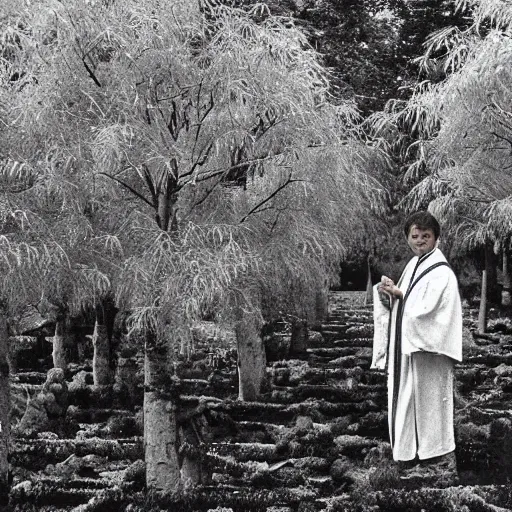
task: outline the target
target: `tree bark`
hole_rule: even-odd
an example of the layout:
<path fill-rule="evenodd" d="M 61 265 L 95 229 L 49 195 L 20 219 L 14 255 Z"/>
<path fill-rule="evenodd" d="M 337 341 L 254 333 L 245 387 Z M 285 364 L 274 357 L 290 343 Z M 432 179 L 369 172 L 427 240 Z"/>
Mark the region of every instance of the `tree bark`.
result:
<path fill-rule="evenodd" d="M 502 306 L 510 306 L 512 302 L 511 291 L 512 280 L 511 277 L 510 269 L 509 252 L 506 244 L 503 248 L 502 276 L 503 282 L 501 302 Z"/>
<path fill-rule="evenodd" d="M 96 307 L 96 319 L 94 331 L 92 339 L 93 347 L 93 377 L 95 385 L 108 385 L 112 384 L 113 378 L 113 374 L 111 360 L 111 342 L 115 315 L 117 311 L 109 301 L 105 301 Z"/>
<path fill-rule="evenodd" d="M 10 406 L 10 393 L 9 370 L 8 358 L 9 344 L 7 321 L 6 314 L 2 307 L 0 311 L 0 505 L 6 505 L 8 500 L 9 486 L 9 463 L 8 459 L 10 428 L 9 420 Z"/>
<path fill-rule="evenodd" d="M 488 284 L 489 271 L 492 264 L 492 259 L 490 256 L 490 252 L 492 252 L 492 247 L 487 243 L 484 249 L 484 256 L 485 266 L 482 272 L 481 292 L 481 296 L 478 319 L 478 333 L 482 334 L 486 332 L 487 327 L 488 305 Z"/>
<path fill-rule="evenodd" d="M 241 312 L 241 319 L 235 324 L 235 332 L 237 341 L 238 357 L 239 393 L 239 399 L 245 401 L 255 401 L 259 398 L 265 382 L 266 374 L 266 359 L 264 343 L 260 334 L 261 324 L 255 314 Z"/>
<path fill-rule="evenodd" d="M 497 270 L 498 266 L 498 258 L 494 251 L 494 244 L 489 242 L 486 247 L 486 260 L 487 282 L 487 301 L 497 305 L 501 303 L 501 297 L 500 288 L 498 282 L 498 274 Z"/>
<path fill-rule="evenodd" d="M 69 329 L 69 323 L 68 318 L 65 316 L 57 320 L 55 328 L 55 334 L 53 338 L 53 350 L 52 354 L 53 360 L 53 364 L 55 368 L 62 368 L 65 372 L 69 363 L 76 360 L 77 348 L 76 343 Z"/>
<path fill-rule="evenodd" d="M 205 485 L 211 484 L 212 471 L 208 466 L 203 463 L 201 455 L 201 445 L 211 440 L 208 423 L 204 415 L 205 406 L 199 404 L 194 410 L 183 413 L 178 417 L 180 442 L 181 446 L 186 445 L 187 450 L 182 454 L 181 459 L 180 470 L 181 482 L 184 488 L 189 488 L 200 484 Z"/>
<path fill-rule="evenodd" d="M 149 335 L 146 341 L 145 357 L 144 428 L 144 441 L 146 472 L 146 482 L 148 489 L 159 491 L 173 491 L 178 489 L 180 482 L 180 472 L 177 448 L 177 416 L 176 405 L 170 397 L 165 395 L 163 391 L 163 386 L 168 374 L 167 357 L 166 350 L 161 347 L 155 348 L 153 336 Z"/>

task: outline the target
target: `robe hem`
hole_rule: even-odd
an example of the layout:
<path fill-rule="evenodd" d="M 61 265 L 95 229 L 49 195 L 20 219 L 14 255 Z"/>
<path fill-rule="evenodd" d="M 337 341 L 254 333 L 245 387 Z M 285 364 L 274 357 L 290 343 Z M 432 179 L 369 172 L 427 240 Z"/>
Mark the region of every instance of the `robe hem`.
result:
<path fill-rule="evenodd" d="M 446 455 L 455 451 L 455 446 L 454 444 L 453 448 L 441 451 L 442 452 L 435 452 L 435 454 L 427 456 L 428 457 L 422 456 L 421 457 L 416 453 L 415 457 L 409 458 L 395 458 L 393 455 L 393 460 L 399 462 L 409 462 L 413 461 L 417 459 L 422 460 L 427 460 L 445 455 Z"/>

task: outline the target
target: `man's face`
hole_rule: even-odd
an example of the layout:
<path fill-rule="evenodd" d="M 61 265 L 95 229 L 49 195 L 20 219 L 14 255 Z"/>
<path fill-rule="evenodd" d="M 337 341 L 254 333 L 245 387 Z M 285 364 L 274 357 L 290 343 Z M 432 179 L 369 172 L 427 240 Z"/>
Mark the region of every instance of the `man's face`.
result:
<path fill-rule="evenodd" d="M 436 244 L 436 240 L 433 231 L 430 229 L 424 230 L 420 229 L 415 225 L 411 226 L 407 240 L 410 247 L 414 254 L 419 257 L 433 250 Z"/>

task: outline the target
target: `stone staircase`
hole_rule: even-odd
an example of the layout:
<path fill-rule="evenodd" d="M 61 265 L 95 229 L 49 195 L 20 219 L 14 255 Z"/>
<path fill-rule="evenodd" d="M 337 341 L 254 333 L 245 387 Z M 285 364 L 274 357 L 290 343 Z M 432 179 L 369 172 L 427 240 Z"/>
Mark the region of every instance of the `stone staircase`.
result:
<path fill-rule="evenodd" d="M 144 494 L 142 464 L 143 451 L 139 415 L 135 409 L 120 408 L 116 402 L 69 408 L 68 418 L 78 426 L 75 438 L 63 439 L 43 433 L 36 439 L 13 439 L 11 459 L 14 478 L 11 502 L 14 511 L 147 511 L 152 510 L 246 512 L 279 512 L 399 510 L 460 510 L 449 506 L 454 500 L 466 511 L 507 510 L 512 494 L 506 482 L 512 472 L 512 425 L 510 407 L 512 384 L 512 336 L 504 334 L 497 342 L 477 344 L 472 340 L 465 349 L 465 362 L 457 367 L 457 455 L 462 486 L 444 488 L 416 481 L 414 491 L 401 484 L 396 467 L 390 460 L 387 427 L 387 394 L 385 372 L 370 370 L 372 338 L 372 309 L 364 304 L 362 292 L 331 292 L 328 319 L 311 341 L 306 355 L 300 359 L 276 361 L 268 365 L 269 389 L 258 402 L 239 402 L 237 398 L 234 368 L 226 368 L 217 381 L 210 376 L 186 380 L 182 403 L 191 409 L 205 401 L 208 437 L 201 446 L 203 463 L 209 468 L 210 481 L 184 491 L 184 497 L 167 496 L 150 503 Z M 13 378 L 13 390 L 33 393 L 42 387 L 45 373 L 23 372 Z M 466 325 L 472 327 L 472 312 L 467 310 Z"/>

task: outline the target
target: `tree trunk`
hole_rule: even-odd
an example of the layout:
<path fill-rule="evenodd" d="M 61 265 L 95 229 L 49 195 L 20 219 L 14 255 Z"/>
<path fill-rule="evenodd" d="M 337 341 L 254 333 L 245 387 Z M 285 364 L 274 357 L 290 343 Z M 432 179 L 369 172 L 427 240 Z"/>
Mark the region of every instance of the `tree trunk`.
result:
<path fill-rule="evenodd" d="M 148 335 L 146 342 L 145 355 L 144 430 L 144 441 L 146 472 L 146 482 L 148 489 L 159 491 L 174 491 L 178 489 L 180 482 L 180 472 L 177 448 L 177 436 L 176 405 L 163 391 L 163 385 L 168 375 L 167 357 L 166 350 L 161 347 L 155 348 L 152 336 Z"/>
<path fill-rule="evenodd" d="M 500 288 L 498 282 L 498 274 L 497 270 L 498 264 L 498 260 L 497 256 L 494 251 L 494 244 L 488 243 L 486 249 L 486 259 L 487 283 L 487 300 L 493 304 L 498 305 L 501 301 L 501 297 Z"/>
<path fill-rule="evenodd" d="M 194 410 L 182 414 L 179 418 L 179 431 L 180 445 L 186 449 L 181 455 L 180 474 L 181 478 L 181 482 L 184 488 L 189 488 L 200 484 L 205 485 L 211 484 L 212 469 L 203 463 L 203 459 L 201 455 L 202 445 L 211 441 L 211 434 L 209 430 L 209 426 L 204 414 L 205 407 L 200 404 Z"/>
<path fill-rule="evenodd" d="M 111 384 L 111 375 L 109 359 L 110 352 L 109 341 L 107 333 L 107 329 L 105 325 L 100 324 L 98 319 L 96 319 L 95 326 L 92 338 L 93 348 L 93 360 L 92 364 L 93 368 L 93 381 L 95 386 L 103 386 Z"/>
<path fill-rule="evenodd" d="M 367 280 L 365 298 L 365 302 L 364 300 L 365 305 L 371 305 L 373 302 L 373 287 L 372 282 L 371 271 L 370 256 L 368 256 L 367 261 Z"/>
<path fill-rule="evenodd" d="M 239 399 L 245 401 L 255 401 L 259 398 L 265 382 L 266 374 L 266 359 L 264 343 L 260 334 L 261 324 L 256 315 L 242 312 L 241 319 L 235 324 L 235 332 L 237 341 L 238 357 L 239 393 Z"/>
<path fill-rule="evenodd" d="M 55 328 L 55 334 L 53 338 L 53 350 L 52 354 L 53 360 L 53 364 L 55 368 L 60 368 L 66 371 L 68 364 L 76 359 L 77 347 L 73 336 L 69 329 L 69 322 L 67 317 L 63 317 L 57 320 Z"/>
<path fill-rule="evenodd" d="M 482 272 L 481 296 L 478 319 L 478 333 L 482 334 L 486 332 L 487 326 L 488 302 L 488 284 L 489 270 L 492 264 L 492 259 L 490 256 L 490 252 L 492 251 L 492 247 L 487 243 L 484 250 L 485 266 Z"/>
<path fill-rule="evenodd" d="M 0 310 L 0 505 L 7 505 L 9 489 L 9 469 L 8 454 L 10 431 L 9 417 L 10 409 L 10 393 L 9 372 L 8 357 L 9 343 L 7 321 L 5 310 Z"/>
<path fill-rule="evenodd" d="M 289 354 L 291 357 L 296 356 L 300 357 L 307 354 L 308 338 L 308 333 L 307 322 L 299 318 L 293 317 L 291 324 L 291 336 Z"/>
<path fill-rule="evenodd" d="M 512 283 L 510 269 L 509 253 L 507 244 L 503 248 L 503 253 L 502 274 L 503 284 L 501 302 L 502 306 L 510 306 L 512 302 L 511 297 L 511 285 Z"/>
<path fill-rule="evenodd" d="M 105 301 L 96 307 L 96 319 L 94 331 L 92 339 L 93 347 L 93 373 L 94 385 L 108 385 L 112 384 L 113 374 L 111 360 L 111 342 L 115 315 L 117 311 L 109 301 Z"/>

